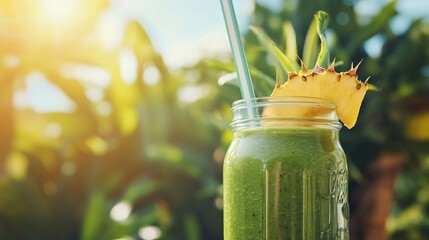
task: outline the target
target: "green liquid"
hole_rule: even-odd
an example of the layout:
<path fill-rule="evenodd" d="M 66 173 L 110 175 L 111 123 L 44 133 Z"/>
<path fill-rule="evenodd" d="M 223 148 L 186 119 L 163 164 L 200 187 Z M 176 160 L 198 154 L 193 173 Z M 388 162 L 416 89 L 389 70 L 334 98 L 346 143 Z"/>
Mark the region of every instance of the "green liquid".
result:
<path fill-rule="evenodd" d="M 347 167 L 345 157 L 338 140 L 338 132 L 326 129 L 303 128 L 257 128 L 237 131 L 224 162 L 224 234 L 225 240 L 255 239 L 259 240 L 266 239 L 284 240 L 289 239 L 301 240 L 306 239 L 348 239 L 348 220 L 349 212 L 347 200 Z"/>

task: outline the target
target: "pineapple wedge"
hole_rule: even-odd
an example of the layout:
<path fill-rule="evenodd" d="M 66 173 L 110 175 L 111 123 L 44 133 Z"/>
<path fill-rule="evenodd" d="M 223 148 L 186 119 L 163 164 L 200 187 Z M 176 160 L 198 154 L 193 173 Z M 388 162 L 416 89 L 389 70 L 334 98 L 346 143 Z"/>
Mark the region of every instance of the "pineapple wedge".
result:
<path fill-rule="evenodd" d="M 317 66 L 311 70 L 306 69 L 303 63 L 301 69 L 298 73 L 289 72 L 287 83 L 282 85 L 277 84 L 271 96 L 275 97 L 288 96 L 300 96 L 321 98 L 330 100 L 336 105 L 336 112 L 339 118 L 347 128 L 351 129 L 356 123 L 362 101 L 368 89 L 368 79 L 364 82 L 359 81 L 356 72 L 360 64 L 360 62 L 356 67 L 352 67 L 349 71 L 337 73 L 334 68 L 334 62 L 330 67 L 326 69 Z M 265 114 L 281 116 L 285 116 L 285 113 L 279 108 L 266 109 Z M 317 116 L 324 113 L 312 111 L 298 113 L 302 116 Z"/>

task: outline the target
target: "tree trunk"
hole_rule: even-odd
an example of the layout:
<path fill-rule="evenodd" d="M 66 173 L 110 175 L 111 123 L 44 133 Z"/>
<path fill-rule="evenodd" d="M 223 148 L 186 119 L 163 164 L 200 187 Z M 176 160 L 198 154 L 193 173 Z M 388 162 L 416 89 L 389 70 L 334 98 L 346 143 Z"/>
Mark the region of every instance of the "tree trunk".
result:
<path fill-rule="evenodd" d="M 369 167 L 365 178 L 365 182 L 351 195 L 351 203 L 358 207 L 351 216 L 350 227 L 351 239 L 358 240 L 384 240 L 388 239 L 388 235 L 386 231 L 385 224 L 387 217 L 389 216 L 394 199 L 395 192 L 394 185 L 396 179 L 402 168 L 404 160 L 404 154 L 387 152 L 381 154 Z"/>

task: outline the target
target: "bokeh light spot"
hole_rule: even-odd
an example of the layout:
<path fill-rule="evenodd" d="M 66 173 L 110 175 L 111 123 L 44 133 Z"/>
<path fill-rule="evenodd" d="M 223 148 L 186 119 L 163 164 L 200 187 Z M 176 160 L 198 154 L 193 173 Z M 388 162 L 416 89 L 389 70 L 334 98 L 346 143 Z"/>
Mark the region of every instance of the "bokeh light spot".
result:
<path fill-rule="evenodd" d="M 205 97 L 209 95 L 210 93 L 211 88 L 209 86 L 201 85 L 199 86 L 185 86 L 179 89 L 178 94 L 179 99 L 183 102 L 188 103 L 194 102 Z"/>
<path fill-rule="evenodd" d="M 8 68 L 12 68 L 17 67 L 20 63 L 21 61 L 18 55 L 12 54 L 8 54 L 10 55 L 6 55 L 3 59 L 3 64 Z"/>
<path fill-rule="evenodd" d="M 62 130 L 62 128 L 60 124 L 53 122 L 51 123 L 49 123 L 45 128 L 45 132 L 46 136 L 52 138 L 56 138 L 60 136 L 61 136 Z"/>
<path fill-rule="evenodd" d="M 137 75 L 138 63 L 137 58 L 134 53 L 131 49 L 125 49 L 120 53 L 119 62 L 120 64 L 121 76 L 124 82 L 128 84 L 132 84 L 136 81 L 137 77 Z"/>
<path fill-rule="evenodd" d="M 107 142 L 102 138 L 98 136 L 93 136 L 85 140 L 85 144 L 92 152 L 94 154 L 98 156 L 100 156 L 106 153 L 109 147 Z"/>
<path fill-rule="evenodd" d="M 102 100 L 104 96 L 104 93 L 102 89 L 97 87 L 87 87 L 85 90 L 85 94 L 88 99 L 93 102 L 98 102 Z"/>
<path fill-rule="evenodd" d="M 372 58 L 376 58 L 379 57 L 382 51 L 382 47 L 383 47 L 385 41 L 385 37 L 382 35 L 380 34 L 378 34 L 369 39 L 364 43 L 364 48 L 368 55 L 372 57 Z"/>
<path fill-rule="evenodd" d="M 160 238 L 162 234 L 160 229 L 158 227 L 154 226 L 146 226 L 139 229 L 138 234 L 143 240 L 154 240 Z"/>
<path fill-rule="evenodd" d="M 62 174 L 66 176 L 72 176 L 76 171 L 76 166 L 74 162 L 70 161 L 69 161 L 67 162 L 66 162 L 62 165 L 61 170 Z"/>
<path fill-rule="evenodd" d="M 8 175 L 18 180 L 24 180 L 27 174 L 28 164 L 28 160 L 25 155 L 19 152 L 11 152 L 6 160 L 5 167 L 8 174 Z"/>
<path fill-rule="evenodd" d="M 217 147 L 213 153 L 213 157 L 214 161 L 218 163 L 218 164 L 222 164 L 224 160 L 225 155 L 225 151 L 220 147 L 218 147 L 218 149 Z"/>
<path fill-rule="evenodd" d="M 216 197 L 214 201 L 214 203 L 217 209 L 223 209 L 223 198 L 221 197 Z"/>
<path fill-rule="evenodd" d="M 143 81 L 148 85 L 156 85 L 160 80 L 161 75 L 157 67 L 153 64 L 146 64 L 144 69 L 143 76 Z"/>
<path fill-rule="evenodd" d="M 426 77 L 429 77 L 429 65 L 427 65 L 421 68 L 421 74 Z"/>
<path fill-rule="evenodd" d="M 99 115 L 105 117 L 109 116 L 112 112 L 112 107 L 110 103 L 105 101 L 102 101 L 97 105 L 96 110 Z"/>
<path fill-rule="evenodd" d="M 114 220 L 120 222 L 124 222 L 128 219 L 131 212 L 132 208 L 129 202 L 125 201 L 124 201 L 117 203 L 112 209 L 109 216 Z"/>
<path fill-rule="evenodd" d="M 393 17 L 390 21 L 390 28 L 391 28 L 393 33 L 397 35 L 400 35 L 404 33 L 408 30 L 412 23 L 412 20 L 402 15 L 400 15 Z"/>
<path fill-rule="evenodd" d="M 349 15 L 347 13 L 343 12 L 339 12 L 336 16 L 336 22 L 340 25 L 346 25 L 349 21 Z"/>

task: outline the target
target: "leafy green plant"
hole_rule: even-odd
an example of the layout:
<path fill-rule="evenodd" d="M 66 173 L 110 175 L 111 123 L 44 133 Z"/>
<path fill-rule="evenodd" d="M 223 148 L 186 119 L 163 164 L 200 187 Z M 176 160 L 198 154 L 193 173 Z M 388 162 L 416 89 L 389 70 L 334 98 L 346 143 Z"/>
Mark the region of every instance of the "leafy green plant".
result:
<path fill-rule="evenodd" d="M 321 9 L 328 13 L 332 20 L 325 31 L 327 38 L 321 41 L 329 47 L 331 54 L 340 63 L 358 62 L 364 60 L 359 70 L 360 75 L 372 76 L 370 82 L 379 89 L 367 94 L 357 125 L 352 131 L 341 131 L 341 142 L 348 156 L 351 176 L 351 234 L 353 239 L 381 239 L 389 235 L 393 239 L 423 239 L 427 230 L 425 215 L 415 213 L 425 208 L 425 174 L 423 165 L 427 156 L 426 148 L 429 137 L 426 133 L 427 106 L 428 76 L 425 72 L 428 64 L 427 20 L 416 19 L 405 32 L 395 34 L 393 21 L 399 16 L 397 1 L 387 2 L 377 14 L 363 21 L 361 13 L 357 12 L 352 1 L 321 1 L 315 2 L 309 1 L 285 2 L 281 12 L 274 12 L 256 3 L 252 25 L 257 26 L 245 35 L 245 46 L 257 96 L 269 96 L 275 84 L 276 68 L 281 70 L 280 81 L 287 70 L 297 68 L 295 57 L 301 55 L 312 66 L 317 60 L 317 54 L 320 50 L 320 39 L 316 36 L 310 37 L 305 34 L 306 29 L 318 27 L 316 22 L 311 23 L 313 14 Z M 208 59 L 197 66 L 205 72 L 207 68 L 218 69 L 220 75 L 232 72 L 232 66 L 223 60 Z M 379 43 L 383 46 L 377 56 L 364 46 L 375 39 L 383 39 Z M 304 46 L 314 46 L 311 51 L 300 53 Z M 413 218 L 413 224 L 404 224 Z M 281 69 L 278 65 L 287 66 L 287 69 Z M 374 207 L 379 211 L 371 214 Z M 375 231 L 382 235 L 372 235 Z M 346 22 L 341 21 L 345 15 Z M 415 191 L 407 191 L 412 187 Z"/>
<path fill-rule="evenodd" d="M 7 99 L 0 109 L 0 115 L 12 117 L 1 122 L 3 131 L 0 139 L 7 144 L 2 145 L 0 160 L 2 172 L 0 184 L 0 239 L 144 239 L 145 229 L 152 229 L 152 234 L 159 235 L 159 239 L 219 239 L 222 234 L 221 211 L 214 206 L 219 194 L 221 166 L 212 159 L 221 137 L 213 117 L 197 108 L 190 108 L 178 99 L 177 92 L 182 80 L 171 75 L 141 25 L 135 21 L 130 21 L 124 31 L 122 42 L 114 49 L 106 49 L 97 34 L 95 14 L 85 25 L 85 29 L 55 48 L 45 48 L 36 42 L 30 43 L 31 51 L 27 49 L 28 42 L 17 42 L 15 49 L 7 48 L 8 38 L 1 38 L 0 55 L 11 56 L 20 60 L 15 66 L 1 66 L 8 78 L 0 86 L 1 96 Z M 25 85 L 25 79 L 35 72 L 63 91 L 75 108 L 64 112 L 38 112 L 31 109 L 15 108 L 11 97 L 21 89 L 12 87 Z M 73 73 L 82 73 L 86 69 L 107 73 L 109 81 L 106 87 L 96 89 L 102 96 L 93 99 L 90 94 L 95 85 L 78 74 L 67 74 L 67 69 Z M 135 78 L 127 81 L 121 61 L 125 54 L 136 61 L 136 69 L 132 69 Z M 10 32 L 18 36 L 31 35 L 25 27 Z M 19 9 L 23 2 L 18 2 L 14 14 L 19 15 L 26 9 Z M 94 14 L 104 11 L 100 0 L 100 6 L 94 9 Z M 144 73 L 149 70 L 156 74 L 148 75 Z M 39 60 L 43 56 L 46 61 Z"/>

